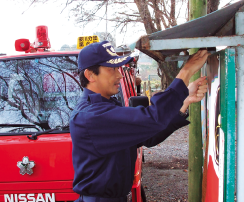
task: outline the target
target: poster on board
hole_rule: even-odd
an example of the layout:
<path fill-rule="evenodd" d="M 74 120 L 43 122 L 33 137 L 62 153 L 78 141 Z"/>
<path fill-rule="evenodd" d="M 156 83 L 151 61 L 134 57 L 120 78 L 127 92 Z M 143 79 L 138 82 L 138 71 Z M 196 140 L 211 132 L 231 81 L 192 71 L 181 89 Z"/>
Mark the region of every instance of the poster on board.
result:
<path fill-rule="evenodd" d="M 220 106 L 220 73 L 219 54 L 213 54 L 208 58 L 206 66 L 202 69 L 202 76 L 207 76 L 208 82 L 208 91 L 205 99 L 202 100 L 201 105 L 202 128 L 203 142 L 204 159 L 203 184 L 203 192 L 202 196 L 204 202 L 223 202 L 223 181 L 224 159 L 224 133 L 220 127 L 221 121 Z"/>

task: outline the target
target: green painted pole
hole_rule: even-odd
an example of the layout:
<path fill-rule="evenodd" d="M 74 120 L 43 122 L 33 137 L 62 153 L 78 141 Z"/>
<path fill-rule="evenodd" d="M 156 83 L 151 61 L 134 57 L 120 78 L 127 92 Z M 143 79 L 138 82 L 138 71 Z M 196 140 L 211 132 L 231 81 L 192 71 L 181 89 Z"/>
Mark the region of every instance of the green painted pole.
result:
<path fill-rule="evenodd" d="M 190 104 L 189 111 L 189 115 L 190 113 L 189 119 L 191 123 L 189 126 L 189 146 L 188 167 L 188 202 L 201 202 L 202 198 L 202 176 L 203 156 L 202 143 L 201 120 L 201 102 L 197 103 Z M 189 0 L 189 19 L 192 20 L 198 18 L 207 14 L 207 0 Z M 190 82 L 194 81 L 200 77 L 200 70 L 191 78 Z M 191 49 L 189 54 L 194 54 L 198 49 Z"/>

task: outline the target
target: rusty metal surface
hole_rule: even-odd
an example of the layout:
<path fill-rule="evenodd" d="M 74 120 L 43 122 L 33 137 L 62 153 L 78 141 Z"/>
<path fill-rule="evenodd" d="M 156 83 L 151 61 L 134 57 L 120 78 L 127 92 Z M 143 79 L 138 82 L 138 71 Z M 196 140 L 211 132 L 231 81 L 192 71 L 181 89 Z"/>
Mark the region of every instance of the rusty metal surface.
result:
<path fill-rule="evenodd" d="M 220 46 L 239 46 L 244 45 L 244 36 L 229 36 L 221 37 L 217 36 L 214 36 L 210 37 L 206 37 L 186 38 L 173 39 L 157 40 L 150 40 L 150 50 L 159 50 L 157 51 L 166 50 L 184 49 L 197 48 L 213 47 Z"/>

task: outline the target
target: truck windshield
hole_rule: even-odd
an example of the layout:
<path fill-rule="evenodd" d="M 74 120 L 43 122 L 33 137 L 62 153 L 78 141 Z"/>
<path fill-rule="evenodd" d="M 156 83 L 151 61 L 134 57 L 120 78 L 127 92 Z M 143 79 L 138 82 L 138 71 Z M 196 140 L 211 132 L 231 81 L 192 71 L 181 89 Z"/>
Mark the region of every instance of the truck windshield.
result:
<path fill-rule="evenodd" d="M 78 100 L 82 92 L 82 88 L 79 83 L 79 77 L 77 71 L 77 55 L 73 56 L 69 56 L 61 55 L 63 56 L 17 59 L 0 61 L 0 133 L 8 133 L 31 132 L 44 131 L 54 128 L 68 126 L 70 115 Z"/>

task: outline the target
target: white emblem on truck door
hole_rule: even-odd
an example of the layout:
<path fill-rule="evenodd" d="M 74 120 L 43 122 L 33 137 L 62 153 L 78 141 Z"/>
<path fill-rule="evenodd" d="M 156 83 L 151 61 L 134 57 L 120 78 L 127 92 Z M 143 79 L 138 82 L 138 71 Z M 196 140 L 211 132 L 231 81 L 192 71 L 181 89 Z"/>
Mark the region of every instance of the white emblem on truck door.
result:
<path fill-rule="evenodd" d="M 23 157 L 22 161 L 17 162 L 17 165 L 20 169 L 20 174 L 25 175 L 23 174 L 27 174 L 26 173 L 30 175 L 33 174 L 33 170 L 32 169 L 35 165 L 34 161 L 29 161 L 29 159 L 26 155 L 25 157 Z"/>

